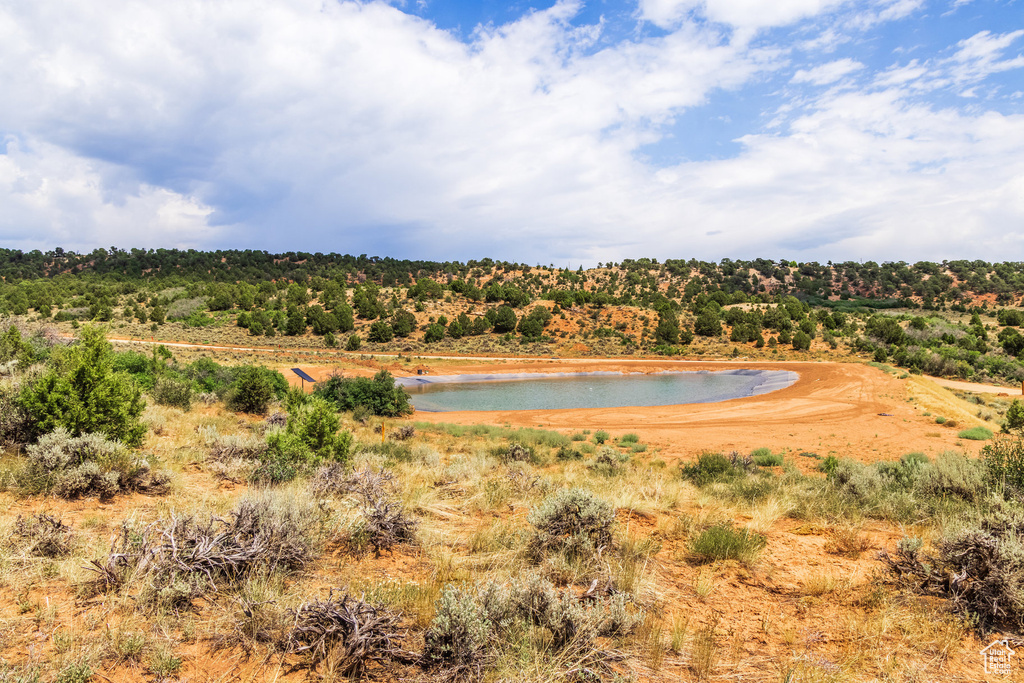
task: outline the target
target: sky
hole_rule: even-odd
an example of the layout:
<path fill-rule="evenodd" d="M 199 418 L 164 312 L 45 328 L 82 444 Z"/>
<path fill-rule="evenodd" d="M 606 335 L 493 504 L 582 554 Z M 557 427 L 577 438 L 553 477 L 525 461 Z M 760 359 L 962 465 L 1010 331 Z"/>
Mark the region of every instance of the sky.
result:
<path fill-rule="evenodd" d="M 178 248 L 329 252 L 440 260 L 493 259 L 574 267 L 630 258 L 939 261 L 950 258 L 1024 262 L 1024 0 L 619 0 L 499 1 L 137 0 L 0 0 L 0 246 L 15 249 Z"/>

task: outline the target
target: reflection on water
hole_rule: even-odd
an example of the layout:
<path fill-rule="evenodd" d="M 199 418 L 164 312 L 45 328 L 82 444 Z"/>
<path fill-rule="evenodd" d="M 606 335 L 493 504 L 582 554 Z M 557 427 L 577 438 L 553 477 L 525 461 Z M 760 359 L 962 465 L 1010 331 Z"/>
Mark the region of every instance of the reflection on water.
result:
<path fill-rule="evenodd" d="M 760 394 L 790 386 L 797 378 L 797 373 L 785 371 L 731 370 L 718 372 L 671 372 L 652 374 L 595 373 L 580 375 L 522 375 L 511 379 L 500 375 L 421 378 L 404 378 L 400 380 L 418 411 L 519 410 L 669 405 L 716 402 Z"/>

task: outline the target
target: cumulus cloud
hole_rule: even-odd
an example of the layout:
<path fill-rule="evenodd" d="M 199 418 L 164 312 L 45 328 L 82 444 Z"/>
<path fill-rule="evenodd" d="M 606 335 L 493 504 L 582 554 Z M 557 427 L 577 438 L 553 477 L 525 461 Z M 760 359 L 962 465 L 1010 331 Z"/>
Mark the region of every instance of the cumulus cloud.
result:
<path fill-rule="evenodd" d="M 206 223 L 211 210 L 193 198 L 126 178 L 121 170 L 109 164 L 82 159 L 50 144 L 25 142 L 8 136 L 0 154 L 0 204 L 5 208 L 0 214 L 0 240 L 9 248 L 48 250 L 58 245 L 74 249 L 90 250 L 98 245 L 133 245 L 143 247 L 165 247 L 215 243 L 218 236 Z"/>
<path fill-rule="evenodd" d="M 879 257 L 877 249 L 936 250 L 934 256 L 973 255 L 1014 240 L 1001 226 L 1022 219 L 1022 118 L 977 109 L 966 113 L 921 102 L 921 93 L 955 85 L 957 69 L 973 69 L 970 84 L 1015 65 L 1010 50 L 1021 33 L 975 35 L 935 59 L 921 59 L 878 71 L 852 56 L 806 64 L 780 86 L 773 127 L 756 125 L 737 134 L 740 153 L 724 160 L 650 163 L 643 151 L 672 135 L 687 138 L 687 113 L 711 106 L 719 92 L 737 93 L 791 73 L 792 45 L 749 38 L 753 31 L 844 9 L 844 16 L 798 34 L 807 49 L 832 50 L 854 44 L 851 15 L 871 22 L 910 11 L 906 0 L 641 1 L 638 15 L 665 30 L 621 37 L 579 20 L 580 2 L 564 1 L 506 24 L 481 26 L 465 40 L 388 3 L 308 0 L 178 0 L 172 3 L 115 0 L 102 6 L 38 0 L 0 5 L 0 130 L 16 132 L 0 161 L 0 224 L 6 244 L 73 247 L 182 245 L 367 253 L 424 258 L 494 257 L 549 262 L 567 257 L 606 261 L 639 255 L 708 257 L 770 255 L 782 248 L 807 257 Z M 920 239 L 908 226 L 941 231 L 943 240 Z M 847 79 L 841 93 L 816 88 Z"/>

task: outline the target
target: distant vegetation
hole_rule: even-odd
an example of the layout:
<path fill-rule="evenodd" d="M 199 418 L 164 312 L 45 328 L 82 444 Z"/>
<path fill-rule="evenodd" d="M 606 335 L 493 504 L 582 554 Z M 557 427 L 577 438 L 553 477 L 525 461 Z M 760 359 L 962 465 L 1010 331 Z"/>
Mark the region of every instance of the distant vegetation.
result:
<path fill-rule="evenodd" d="M 723 353 L 742 355 L 787 352 L 855 355 L 920 373 L 961 378 L 1024 381 L 1024 335 L 1018 329 L 1024 321 L 1024 264 L 973 262 L 802 263 L 761 259 L 712 261 L 629 259 L 587 270 L 494 261 L 439 262 L 300 252 L 277 254 L 256 251 L 104 250 L 81 255 L 57 249 L 48 253 L 0 250 L 0 313 L 72 326 L 88 321 L 106 322 L 127 334 L 159 334 L 165 338 L 232 330 L 260 344 L 310 337 L 306 342 L 355 351 L 446 349 L 453 351 L 495 352 L 523 346 L 536 353 L 558 353 L 563 348 L 605 355 Z"/>

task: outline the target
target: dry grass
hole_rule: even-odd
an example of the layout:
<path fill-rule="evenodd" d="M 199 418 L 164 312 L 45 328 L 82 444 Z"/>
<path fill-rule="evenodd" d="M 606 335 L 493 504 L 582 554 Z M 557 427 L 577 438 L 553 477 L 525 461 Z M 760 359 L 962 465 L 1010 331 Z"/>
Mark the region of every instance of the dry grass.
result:
<path fill-rule="evenodd" d="M 344 420 L 360 444 L 351 464 L 356 471 L 387 471 L 394 478 L 390 494 L 417 522 L 416 543 L 378 556 L 342 552 L 338 541 L 358 532 L 361 505 L 351 490 L 322 490 L 314 496 L 303 480 L 255 496 L 275 502 L 323 507 L 318 543 L 303 567 L 250 572 L 187 606 L 160 603 L 156 610 L 139 612 L 139 598 L 149 579 L 144 572 L 127 578 L 123 588 L 89 601 L 76 593 L 91 574 L 81 567 L 94 559 L 104 559 L 124 520 L 137 530 L 181 514 L 227 516 L 250 492 L 242 477 L 224 479 L 218 463 L 233 463 L 230 447 L 258 441 L 258 426 L 214 406 L 196 405 L 188 414 L 168 407 L 148 407 L 145 418 L 153 429 L 146 446 L 175 473 L 175 486 L 166 498 L 135 496 L 102 508 L 87 500 L 49 512 L 74 529 L 76 541 L 67 555 L 45 558 L 3 542 L 12 536 L 16 514 L 0 515 L 0 582 L 11 588 L 0 630 L 12 636 L 5 656 L 14 668 L 66 683 L 87 670 L 116 681 L 127 670 L 159 681 L 177 679 L 212 662 L 229 662 L 216 674 L 272 681 L 275 669 L 257 669 L 255 664 L 282 650 L 282 635 L 312 596 L 346 595 L 401 615 L 399 626 L 410 635 L 408 649 L 417 650 L 445 586 L 519 579 L 530 570 L 581 596 L 598 580 L 595 595 L 610 589 L 629 592 L 648 615 L 634 634 L 608 639 L 618 672 L 632 672 L 636 680 L 779 680 L 844 681 L 946 679 L 979 648 L 968 626 L 945 615 L 939 607 L 884 590 L 865 576 L 875 564 L 868 533 L 860 527 L 807 518 L 808 536 L 789 534 L 800 492 L 786 487 L 747 502 L 722 486 L 697 487 L 675 475 L 673 467 L 652 467 L 638 453 L 612 477 L 595 474 L 581 461 L 557 461 L 549 447 L 537 447 L 536 462 L 503 463 L 491 453 L 504 439 L 486 434 L 457 436 L 421 429 L 404 441 L 401 459 L 368 447 L 379 442 L 379 423 L 363 426 Z M 555 490 L 582 487 L 615 506 L 613 541 L 599 555 L 572 559 L 553 552 L 538 563 L 528 557 L 529 513 Z M 508 647 L 489 673 L 495 680 L 562 681 L 588 661 L 551 652 L 551 633 L 537 626 L 524 633 L 514 654 Z M 768 549 L 751 569 L 731 560 L 700 567 L 693 563 L 687 546 L 702 530 L 729 523 L 768 537 Z M 354 671 L 352 658 L 324 644 L 315 656 L 284 654 L 284 667 L 316 665 L 316 676 L 337 677 Z M 30 645 L 22 633 L 43 633 L 34 660 L 11 659 Z M 871 527 L 871 538 L 897 538 L 904 531 L 882 523 Z M 24 514 L 46 511 L 43 500 L 17 500 Z M 393 680 L 394 672 L 370 667 L 362 671 L 369 680 Z M 927 537 L 942 534 L 935 521 L 927 521 L 912 533 Z M 771 625 L 759 631 L 760 614 L 771 612 Z M 209 456 L 216 446 L 228 455 L 220 460 Z M 796 551 L 784 538 L 808 543 Z M 0 665 L 0 680 L 14 675 Z M 2 493 L 9 511 L 16 501 Z M 839 561 L 843 568 L 821 569 Z"/>

